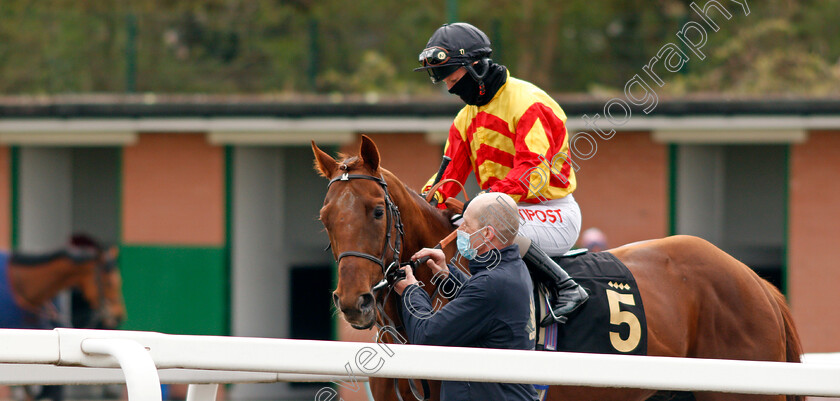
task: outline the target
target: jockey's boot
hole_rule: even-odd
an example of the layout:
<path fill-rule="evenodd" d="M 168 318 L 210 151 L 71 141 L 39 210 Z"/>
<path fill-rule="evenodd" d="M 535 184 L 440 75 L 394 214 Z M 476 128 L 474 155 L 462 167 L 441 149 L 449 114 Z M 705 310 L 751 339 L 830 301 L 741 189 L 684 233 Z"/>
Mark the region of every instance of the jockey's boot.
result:
<path fill-rule="evenodd" d="M 535 244 L 533 242 L 522 257 L 532 276 L 536 278 L 545 285 L 549 293 L 549 302 L 551 306 L 551 312 L 539 323 L 544 327 L 554 323 L 566 323 L 568 316 L 588 300 L 589 294 L 578 284 L 555 262 Z"/>

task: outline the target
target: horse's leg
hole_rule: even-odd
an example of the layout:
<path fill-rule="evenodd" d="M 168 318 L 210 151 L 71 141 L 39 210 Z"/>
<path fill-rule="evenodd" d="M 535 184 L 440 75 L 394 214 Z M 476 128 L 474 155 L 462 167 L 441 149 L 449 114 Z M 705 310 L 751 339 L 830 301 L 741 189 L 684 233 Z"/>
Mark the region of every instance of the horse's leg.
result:
<path fill-rule="evenodd" d="M 696 401 L 696 400 L 693 394 L 689 392 L 665 391 L 661 391 L 652 396 L 645 401 Z"/>
<path fill-rule="evenodd" d="M 431 391 L 430 397 L 430 401 L 439 401 L 440 399 L 440 392 L 441 382 L 439 381 L 429 381 L 429 384 Z"/>
<path fill-rule="evenodd" d="M 785 401 L 785 395 L 766 395 L 744 394 L 717 393 L 705 392 L 696 392 L 694 393 L 696 401 Z"/>
<path fill-rule="evenodd" d="M 371 392 L 375 401 L 396 401 L 397 399 L 393 384 L 393 379 L 385 378 L 379 378 L 369 377 L 369 384 Z"/>
<path fill-rule="evenodd" d="M 394 380 L 389 378 L 370 378 L 369 383 L 373 397 L 375 401 L 398 401 L 394 385 Z M 440 381 L 428 381 L 430 388 L 430 392 L 429 397 L 430 401 L 438 401 L 440 396 Z M 406 380 L 399 380 L 402 400 L 413 400 L 415 399 L 411 392 Z M 416 384 L 419 392 L 422 392 L 422 386 L 418 380 Z"/>

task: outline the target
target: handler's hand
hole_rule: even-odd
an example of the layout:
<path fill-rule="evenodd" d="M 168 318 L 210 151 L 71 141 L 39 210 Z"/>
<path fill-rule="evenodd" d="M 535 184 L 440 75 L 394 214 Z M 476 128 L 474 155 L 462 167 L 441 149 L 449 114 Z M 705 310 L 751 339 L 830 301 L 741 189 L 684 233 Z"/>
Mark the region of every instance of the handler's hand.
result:
<path fill-rule="evenodd" d="M 407 287 L 418 282 L 414 276 L 411 267 L 406 266 L 401 268 L 405 271 L 406 275 L 405 279 L 399 281 L 394 284 L 394 290 L 401 296 L 406 287 Z"/>
<path fill-rule="evenodd" d="M 426 264 L 432 271 L 435 275 L 442 271 L 448 276 L 449 271 L 445 261 L 445 255 L 443 251 L 439 249 L 429 248 L 423 248 L 412 256 L 411 260 L 416 260 L 428 256 L 430 257 Z"/>

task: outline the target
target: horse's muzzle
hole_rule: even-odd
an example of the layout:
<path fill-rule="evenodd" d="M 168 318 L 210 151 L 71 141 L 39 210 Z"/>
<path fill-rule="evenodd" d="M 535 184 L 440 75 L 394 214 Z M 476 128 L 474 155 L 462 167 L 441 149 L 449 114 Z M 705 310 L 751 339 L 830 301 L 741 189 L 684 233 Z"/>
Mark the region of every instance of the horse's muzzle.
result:
<path fill-rule="evenodd" d="M 353 306 L 346 306 L 342 304 L 340 296 L 333 292 L 333 301 L 337 309 L 341 311 L 344 316 L 346 321 L 355 329 L 367 329 L 373 326 L 375 322 L 375 300 L 373 294 L 367 292 L 357 297 Z"/>

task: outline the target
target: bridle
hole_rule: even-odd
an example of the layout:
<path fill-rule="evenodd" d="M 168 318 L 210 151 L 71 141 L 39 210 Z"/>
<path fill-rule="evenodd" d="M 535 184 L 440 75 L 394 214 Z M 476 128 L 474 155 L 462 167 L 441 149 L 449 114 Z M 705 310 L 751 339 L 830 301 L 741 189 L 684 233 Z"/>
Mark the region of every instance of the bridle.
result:
<path fill-rule="evenodd" d="M 345 251 L 339 254 L 335 263 L 339 263 L 343 258 L 350 256 L 363 258 L 377 263 L 382 268 L 383 279 L 371 288 L 371 293 L 375 294 L 387 287 L 388 291 L 380 303 L 375 295 L 374 302 L 381 317 L 391 327 L 396 328 L 393 321 L 384 310 L 384 306 L 387 302 L 393 288 L 393 284 L 400 278 L 404 278 L 404 271 L 398 269 L 401 265 L 400 259 L 401 247 L 404 234 L 404 230 L 398 207 L 392 200 L 389 194 L 386 181 L 381 177 L 362 174 L 350 174 L 346 172 L 328 181 L 328 189 L 334 183 L 340 181 L 349 181 L 353 179 L 364 179 L 374 181 L 383 188 L 386 213 L 386 224 L 388 228 L 386 234 L 381 257 L 376 257 L 367 253 L 354 251 Z M 429 386 L 426 380 L 422 380 L 424 395 L 420 395 L 412 379 L 407 379 L 412 393 L 417 400 L 428 400 Z M 394 380 L 394 387 L 398 400 L 403 401 L 398 389 L 396 377 Z M 393 256 L 390 263 L 386 264 L 386 257 L 390 247 Z M 396 230 L 393 246 L 391 244 L 392 232 Z M 375 320 L 376 327 L 381 330 L 383 326 Z M 404 264 L 409 265 L 410 261 Z"/>
<path fill-rule="evenodd" d="M 386 234 L 381 257 L 376 257 L 368 253 L 353 251 L 347 251 L 340 253 L 336 259 L 337 264 L 345 257 L 352 256 L 367 259 L 380 265 L 384 278 L 378 283 L 372 287 L 371 292 L 376 292 L 385 287 L 393 283 L 400 265 L 400 257 L 402 240 L 404 236 L 404 231 L 397 205 L 392 201 L 388 191 L 387 184 L 383 178 L 369 175 L 343 173 L 343 174 L 330 180 L 328 184 L 328 189 L 334 183 L 340 181 L 348 181 L 354 179 L 364 179 L 373 181 L 379 184 L 383 188 L 386 213 L 386 223 L 388 230 Z M 390 248 L 392 255 L 392 261 L 386 266 L 386 257 Z M 396 235 L 391 246 L 392 232 L 396 229 Z"/>
<path fill-rule="evenodd" d="M 86 323 L 81 328 L 97 328 L 99 322 L 106 322 L 111 316 L 110 310 L 108 308 L 105 290 L 104 275 L 114 270 L 116 266 L 116 258 L 108 257 L 101 261 L 97 260 L 95 266 L 95 272 L 94 272 L 97 288 L 98 306 L 88 318 Z"/>

